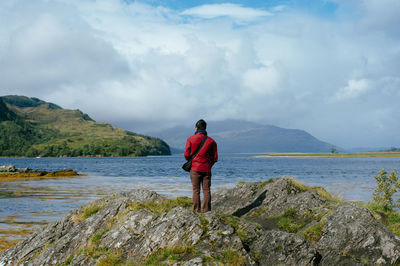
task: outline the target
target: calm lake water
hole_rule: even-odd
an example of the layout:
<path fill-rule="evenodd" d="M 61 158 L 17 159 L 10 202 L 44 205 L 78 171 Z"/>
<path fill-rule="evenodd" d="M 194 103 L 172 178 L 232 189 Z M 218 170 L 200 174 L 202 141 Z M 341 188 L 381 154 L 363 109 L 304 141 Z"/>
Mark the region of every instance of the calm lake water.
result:
<path fill-rule="evenodd" d="M 71 168 L 87 175 L 83 177 L 11 182 L 0 182 L 0 237 L 2 237 L 1 231 L 6 228 L 22 226 L 30 227 L 56 220 L 74 208 L 110 193 L 126 191 L 137 188 L 147 188 L 162 194 L 172 196 L 191 196 L 191 189 L 190 180 L 187 173 L 180 168 L 184 161 L 181 154 L 171 156 L 165 156 L 134 158 L 0 158 L 0 165 L 13 164 L 19 168 L 27 168 L 52 171 L 67 168 Z M 222 187 L 232 187 L 239 181 L 262 181 L 273 177 L 292 176 L 306 185 L 312 185 L 323 186 L 330 192 L 340 196 L 346 200 L 370 201 L 375 184 L 374 176 L 383 168 L 388 171 L 400 169 L 400 158 L 252 158 L 248 155 L 232 154 L 220 154 L 220 161 L 213 167 L 212 188 L 213 192 Z"/>

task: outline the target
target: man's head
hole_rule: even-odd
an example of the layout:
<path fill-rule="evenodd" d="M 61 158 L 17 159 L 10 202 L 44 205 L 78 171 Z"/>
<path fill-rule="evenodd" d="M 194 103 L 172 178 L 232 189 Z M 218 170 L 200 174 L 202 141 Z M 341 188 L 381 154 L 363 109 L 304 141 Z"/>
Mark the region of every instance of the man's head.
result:
<path fill-rule="evenodd" d="M 206 130 L 207 124 L 203 119 L 200 119 L 196 124 L 196 126 L 195 126 L 197 130 Z"/>

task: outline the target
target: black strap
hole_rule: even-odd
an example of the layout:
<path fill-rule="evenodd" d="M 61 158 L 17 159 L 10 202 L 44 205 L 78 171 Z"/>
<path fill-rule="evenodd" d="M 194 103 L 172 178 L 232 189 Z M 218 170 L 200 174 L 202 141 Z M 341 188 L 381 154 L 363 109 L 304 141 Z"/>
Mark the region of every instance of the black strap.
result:
<path fill-rule="evenodd" d="M 202 147 L 205 142 L 207 138 L 207 135 L 205 135 L 203 139 L 202 140 L 202 141 L 197 149 L 191 156 L 190 160 L 191 160 L 195 157 Z"/>

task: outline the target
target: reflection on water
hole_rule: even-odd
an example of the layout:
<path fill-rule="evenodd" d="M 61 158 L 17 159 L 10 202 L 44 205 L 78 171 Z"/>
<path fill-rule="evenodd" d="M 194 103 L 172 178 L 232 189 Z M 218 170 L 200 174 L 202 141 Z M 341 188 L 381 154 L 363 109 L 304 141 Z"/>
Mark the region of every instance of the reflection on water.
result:
<path fill-rule="evenodd" d="M 47 222 L 57 220 L 72 209 L 108 194 L 139 188 L 151 189 L 161 194 L 172 196 L 191 196 L 191 186 L 188 174 L 180 168 L 184 161 L 182 156 L 162 156 L 160 157 L 128 158 L 46 158 L 36 159 L 0 158 L 0 165 L 11 163 L 20 169 L 25 167 L 41 170 L 53 171 L 65 168 L 70 168 L 89 175 L 82 177 L 4 182 L 0 182 L 0 239 L 13 239 L 20 238 L 22 233 Z M 222 187 L 231 187 L 239 181 L 261 181 L 271 178 L 285 175 L 293 176 L 304 184 L 324 187 L 330 192 L 338 195 L 347 200 L 370 200 L 375 183 L 374 177 L 382 167 L 388 171 L 399 168 L 400 158 L 252 158 L 242 155 L 222 154 L 220 160 L 213 169 L 212 186 L 213 191 Z"/>

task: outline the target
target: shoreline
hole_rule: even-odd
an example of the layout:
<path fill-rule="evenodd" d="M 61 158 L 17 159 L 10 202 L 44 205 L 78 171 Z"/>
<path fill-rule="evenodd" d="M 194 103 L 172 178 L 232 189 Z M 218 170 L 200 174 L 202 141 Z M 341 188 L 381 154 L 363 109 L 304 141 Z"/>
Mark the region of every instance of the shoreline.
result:
<path fill-rule="evenodd" d="M 382 158 L 386 157 L 391 158 L 396 157 L 400 157 L 400 152 L 364 152 L 360 153 L 274 153 L 261 155 L 251 156 L 249 157 L 254 158 L 371 158 L 382 157 Z"/>

